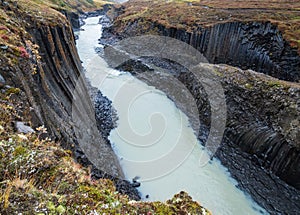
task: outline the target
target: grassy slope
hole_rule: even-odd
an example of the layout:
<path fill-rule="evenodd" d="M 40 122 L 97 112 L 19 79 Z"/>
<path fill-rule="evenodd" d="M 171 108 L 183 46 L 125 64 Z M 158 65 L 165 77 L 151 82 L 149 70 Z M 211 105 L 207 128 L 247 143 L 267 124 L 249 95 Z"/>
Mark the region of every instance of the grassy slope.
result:
<path fill-rule="evenodd" d="M 70 151 L 65 151 L 56 143 L 48 139 L 41 140 L 39 135 L 45 135 L 46 129 L 42 127 L 37 129 L 36 133 L 25 135 L 16 132 L 13 127 L 13 121 L 22 121 L 30 123 L 27 116 L 30 109 L 22 99 L 24 94 L 19 88 L 2 88 L 0 92 L 0 214 L 98 214 L 114 214 L 118 213 L 127 214 L 185 214 L 189 212 L 193 214 L 210 214 L 196 202 L 194 202 L 184 191 L 165 203 L 158 202 L 148 203 L 130 201 L 127 196 L 119 194 L 110 180 L 104 180 L 93 181 L 90 177 L 90 170 L 79 165 L 73 161 Z M 76 1 L 72 0 L 31 0 L 8 0 L 9 5 L 14 7 L 13 12 L 0 5 L 0 69 L 18 66 L 25 71 L 34 73 L 35 69 L 30 60 L 40 61 L 39 47 L 31 41 L 31 37 L 26 31 L 26 27 L 33 22 L 39 25 L 45 24 L 50 25 L 63 25 L 66 20 L 56 9 L 79 10 L 90 10 L 98 8 L 103 2 L 98 0 L 96 5 L 90 4 L 83 0 Z M 31 49 L 31 53 L 26 52 Z"/>
<path fill-rule="evenodd" d="M 269 21 L 277 25 L 282 32 L 285 39 L 294 47 L 298 48 L 300 54 L 300 1 L 290 0 L 221 0 L 170 0 L 166 1 L 154 0 L 131 0 L 126 3 L 125 13 L 116 20 L 121 30 L 126 26 L 127 22 L 142 18 L 146 25 L 146 22 L 156 22 L 171 27 L 183 28 L 189 31 L 195 29 L 199 25 L 206 26 L 210 26 L 217 23 L 231 22 L 236 21 L 241 21 L 245 22 L 250 21 Z"/>

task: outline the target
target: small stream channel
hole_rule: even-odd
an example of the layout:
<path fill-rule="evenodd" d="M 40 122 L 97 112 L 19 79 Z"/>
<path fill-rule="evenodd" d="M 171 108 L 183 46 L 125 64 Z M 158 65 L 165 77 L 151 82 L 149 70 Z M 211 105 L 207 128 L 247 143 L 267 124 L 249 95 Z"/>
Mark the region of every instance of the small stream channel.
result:
<path fill-rule="evenodd" d="M 236 187 L 237 182 L 232 179 L 226 169 L 216 158 L 204 166 L 199 165 L 199 157 L 208 156 L 206 149 L 199 144 L 194 132 L 189 123 L 188 119 L 164 93 L 148 85 L 129 74 L 109 68 L 106 62 L 96 54 L 95 47 L 103 48 L 98 43 L 102 27 L 99 23 L 99 17 L 92 17 L 85 20 L 84 31 L 75 32 L 80 37 L 77 41 L 77 48 L 88 78 L 93 86 L 99 88 L 103 94 L 111 100 L 118 116 L 117 128 L 111 131 L 109 138 L 114 150 L 118 157 L 126 178 L 131 181 L 136 175 L 141 185 L 138 189 L 144 201 L 165 201 L 181 190 L 187 191 L 192 197 L 215 214 L 267 214 L 267 212 L 255 203 L 251 198 Z"/>

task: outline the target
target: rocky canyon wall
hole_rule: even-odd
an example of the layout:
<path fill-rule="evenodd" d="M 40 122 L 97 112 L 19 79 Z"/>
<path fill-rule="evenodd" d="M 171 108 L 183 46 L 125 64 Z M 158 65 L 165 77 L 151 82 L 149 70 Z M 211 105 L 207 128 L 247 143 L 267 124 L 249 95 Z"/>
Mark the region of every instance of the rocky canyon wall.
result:
<path fill-rule="evenodd" d="M 283 38 L 276 26 L 268 22 L 232 22 L 217 24 L 207 28 L 201 27 L 192 32 L 155 23 L 149 23 L 142 19 L 137 19 L 132 22 L 127 22 L 124 32 L 118 32 L 118 23 L 112 28 L 108 29 L 109 32 L 121 38 L 144 34 L 157 34 L 178 39 L 191 45 L 202 53 L 212 63 L 222 63 L 237 66 L 244 69 L 251 69 L 270 76 L 242 76 L 243 71 L 239 70 L 227 80 L 221 77 L 222 82 L 225 89 L 228 112 L 228 120 L 226 132 L 226 137 L 245 152 L 257 156 L 260 160 L 257 164 L 267 169 L 298 189 L 300 188 L 298 178 L 300 177 L 299 154 L 299 93 L 300 67 L 300 58 L 296 49 L 291 47 Z M 188 86 L 199 104 L 205 104 L 204 98 L 205 92 L 201 95 L 194 87 L 200 84 L 195 83 L 195 78 L 186 73 L 180 75 L 179 79 Z M 204 105 L 200 105 L 199 110 L 201 122 L 209 126 L 209 119 L 205 119 L 203 112 L 210 110 Z M 282 83 L 279 79 L 291 81 Z M 278 79 L 272 79 L 270 75 Z"/>
<path fill-rule="evenodd" d="M 2 74 L 9 85 L 20 89 L 23 103 L 27 107 L 26 118 L 30 122 L 32 127 L 34 128 L 44 125 L 47 129 L 47 134 L 45 135 L 58 142 L 65 148 L 71 150 L 76 160 L 85 165 L 93 166 L 92 176 L 96 178 L 103 177 L 110 178 L 116 182 L 116 187 L 120 192 L 129 194 L 133 199 L 140 199 L 137 191 L 127 182 L 119 179 L 123 174 L 116 157 L 106 137 L 100 139 L 90 135 L 90 137 L 84 145 L 93 145 L 104 151 L 99 152 L 94 150 L 97 155 L 96 160 L 92 161 L 86 154 L 79 142 L 78 135 L 74 129 L 81 130 L 75 122 L 72 115 L 74 100 L 74 90 L 78 87 L 79 79 L 83 84 L 81 85 L 85 100 L 89 101 L 86 108 L 94 108 L 94 102 L 96 102 L 98 107 L 106 106 L 106 109 L 111 107 L 107 99 L 103 97 L 101 93 L 93 92 L 97 97 L 94 101 L 90 99 L 89 91 L 93 91 L 89 85 L 85 83 L 84 73 L 77 51 L 71 21 L 74 28 L 78 28 L 79 22 L 77 13 L 71 13 L 54 11 L 55 17 L 53 18 L 45 17 L 34 14 L 24 14 L 18 7 L 18 5 L 8 3 L 5 7 L 5 10 L 24 20 L 17 25 L 23 30 L 21 36 L 25 47 L 22 55 L 14 56 L 10 59 L 4 58 L 1 62 Z M 95 125 L 95 129 L 104 127 L 109 130 L 101 131 L 106 134 L 111 128 L 111 122 L 101 121 L 106 116 L 98 116 L 99 121 Z M 46 13 L 50 13 L 51 9 L 47 9 Z M 10 65 L 10 61 L 15 63 Z M 109 171 L 101 171 L 105 169 Z"/>
<path fill-rule="evenodd" d="M 281 33 L 275 25 L 269 22 L 231 22 L 215 24 L 209 27 L 199 27 L 191 32 L 184 29 L 178 29 L 173 27 L 169 27 L 156 23 L 150 24 L 142 20 L 138 20 L 127 24 L 125 31 L 119 34 L 126 37 L 150 32 L 178 39 L 192 46 L 201 52 L 208 59 L 210 63 L 224 63 L 244 69 L 250 69 L 284 80 L 296 82 L 300 82 L 300 58 L 296 48 L 292 48 L 287 41 L 285 41 Z"/>
<path fill-rule="evenodd" d="M 286 82 L 281 82 L 276 79 L 250 71 L 244 71 L 224 66 L 215 66 L 209 69 L 215 71 L 222 76 L 220 80 L 225 91 L 227 108 L 227 122 L 224 141 L 231 141 L 243 151 L 258 157 L 256 164 L 269 170 L 288 183 L 299 189 L 299 185 L 300 167 L 299 163 L 300 155 L 300 136 L 299 129 L 300 111 L 299 107 L 300 87 Z M 182 73 L 179 78 L 190 90 L 199 105 L 199 112 L 209 109 L 205 100 L 205 93 L 193 75 L 189 73 Z M 209 116 L 206 120 L 204 114 L 200 114 L 202 123 L 209 126 Z"/>

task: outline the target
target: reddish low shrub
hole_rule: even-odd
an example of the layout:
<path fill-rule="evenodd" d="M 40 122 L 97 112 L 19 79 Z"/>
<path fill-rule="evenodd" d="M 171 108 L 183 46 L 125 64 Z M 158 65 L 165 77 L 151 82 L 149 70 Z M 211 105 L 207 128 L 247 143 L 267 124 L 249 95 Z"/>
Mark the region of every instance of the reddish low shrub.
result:
<path fill-rule="evenodd" d="M 28 53 L 24 47 L 20 47 L 19 46 L 20 56 L 25 58 L 29 58 L 29 54 Z"/>

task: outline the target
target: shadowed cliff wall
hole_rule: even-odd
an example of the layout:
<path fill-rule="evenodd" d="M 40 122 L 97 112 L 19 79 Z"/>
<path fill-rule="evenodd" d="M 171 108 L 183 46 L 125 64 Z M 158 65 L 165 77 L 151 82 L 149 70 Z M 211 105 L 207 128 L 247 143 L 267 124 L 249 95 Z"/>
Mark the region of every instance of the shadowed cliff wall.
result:
<path fill-rule="evenodd" d="M 83 71 L 76 47 L 72 27 L 69 20 L 62 14 L 53 10 L 50 11 L 55 18 L 43 17 L 36 14 L 27 14 L 21 11 L 17 5 L 9 3 L 5 5 L 5 11 L 14 15 L 19 22 L 15 24 L 22 29 L 21 40 L 22 40 L 25 52 L 24 56 L 6 54 L 1 62 L 2 74 L 9 85 L 20 88 L 24 106 L 28 107 L 26 119 L 31 122 L 33 128 L 43 125 L 47 128 L 47 136 L 56 141 L 61 143 L 62 147 L 73 150 L 75 159 L 85 165 L 92 165 L 91 161 L 84 153 L 78 142 L 78 137 L 75 132 L 74 127 L 74 120 L 72 116 L 72 105 L 74 94 L 74 90 L 78 80 L 83 75 Z M 95 145 L 100 144 L 105 151 L 101 151 L 96 158 L 99 165 L 93 166 L 92 174 L 94 178 L 104 177 L 112 179 L 116 184 L 117 189 L 122 193 L 126 193 L 134 199 L 140 199 L 137 191 L 127 182 L 111 176 L 102 171 L 102 167 L 110 168 L 109 173 L 115 176 L 122 176 L 122 171 L 110 146 L 107 139 L 100 141 L 91 137 L 88 142 Z M 79 23 L 76 21 L 77 15 L 71 13 L 66 16 L 71 18 L 73 23 Z M 84 84 L 82 90 L 87 94 L 85 100 L 89 98 L 88 92 L 90 87 Z M 102 103 L 105 99 L 98 98 L 95 101 Z M 109 131 L 112 122 L 108 122 Z M 8 47 L 8 51 L 4 50 L 1 54 L 11 50 Z M 89 106 L 93 107 L 92 99 Z M 108 101 L 106 108 L 110 108 Z M 33 46 L 38 48 L 32 50 Z M 98 124 L 103 124 L 103 122 L 98 122 Z M 103 96 L 97 93 L 97 96 Z M 104 104 L 96 104 L 100 106 Z M 104 133 L 108 133 L 106 129 Z"/>
<path fill-rule="evenodd" d="M 127 37 L 145 33 L 154 32 L 161 34 L 159 35 L 167 36 L 178 39 L 191 45 L 202 53 L 208 59 L 210 63 L 224 63 L 244 69 L 250 69 L 284 80 L 296 82 L 300 82 L 300 58 L 296 48 L 292 48 L 283 38 L 281 33 L 276 26 L 268 22 L 232 22 L 217 24 L 205 28 L 200 26 L 192 32 L 188 32 L 184 29 L 179 29 L 172 27 L 166 27 L 160 24 L 152 23 L 150 25 L 142 20 L 137 20 L 127 24 L 124 32 L 117 32 L 122 37 Z"/>
<path fill-rule="evenodd" d="M 260 22 L 245 23 L 237 22 L 231 22 L 229 23 L 219 24 L 207 29 L 200 29 L 197 31 L 190 33 L 177 32 L 176 29 L 162 29 L 163 34 L 169 36 L 182 40 L 196 48 L 206 56 L 211 63 L 224 63 L 246 69 L 250 68 L 258 72 L 264 73 L 280 79 L 296 82 L 300 80 L 300 58 L 297 53 L 297 49 L 292 49 L 289 45 L 283 38 L 277 27 L 268 22 L 264 23 Z"/>

